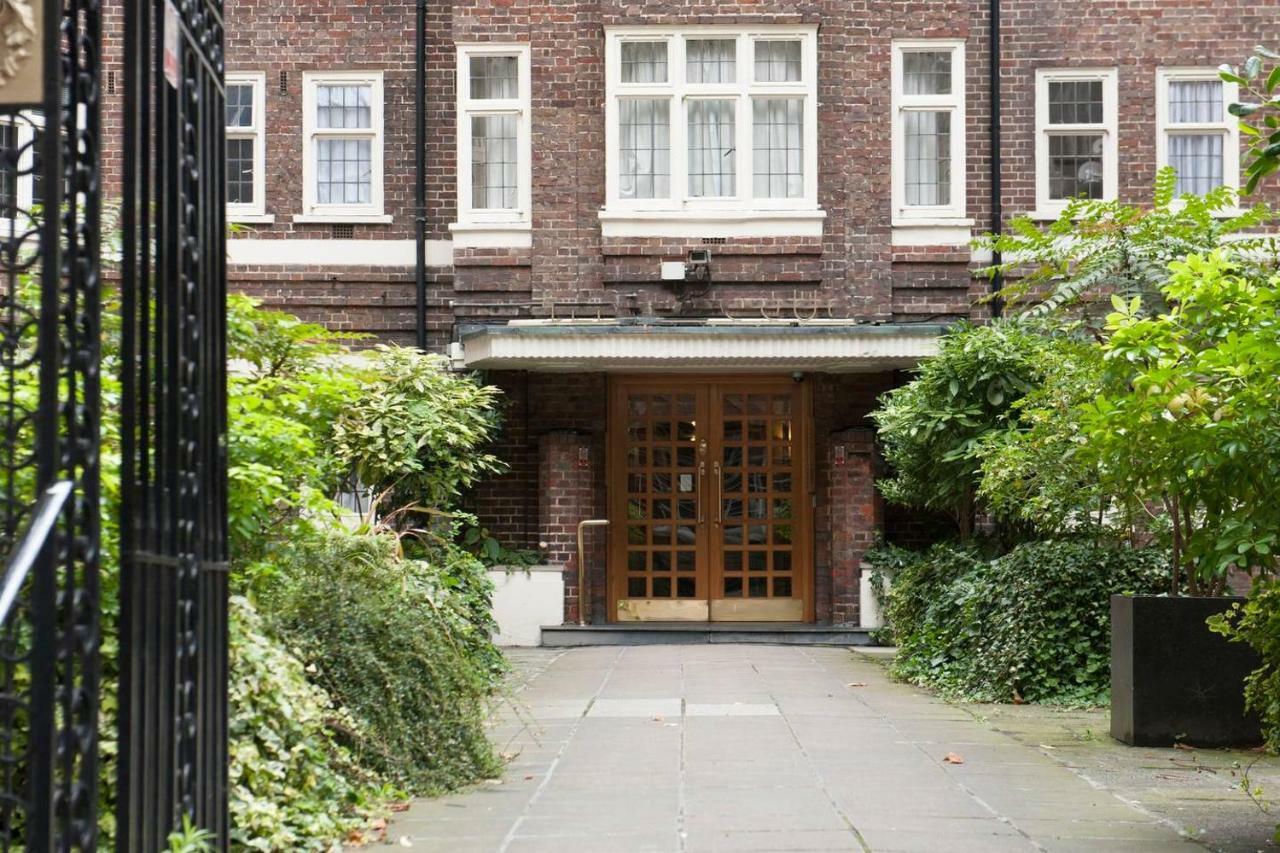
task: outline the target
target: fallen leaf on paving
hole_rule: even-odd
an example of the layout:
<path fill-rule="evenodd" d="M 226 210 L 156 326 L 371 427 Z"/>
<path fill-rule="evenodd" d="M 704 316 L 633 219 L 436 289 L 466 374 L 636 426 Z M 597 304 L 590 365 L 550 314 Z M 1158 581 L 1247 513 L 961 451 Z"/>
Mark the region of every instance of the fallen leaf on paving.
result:
<path fill-rule="evenodd" d="M 411 804 L 407 802 L 398 802 L 390 804 L 389 809 L 393 812 L 404 812 L 408 810 Z"/>
<path fill-rule="evenodd" d="M 531 780 L 535 777 L 531 774 L 524 776 L 524 780 Z"/>
<path fill-rule="evenodd" d="M 413 847 L 413 842 L 409 836 L 401 836 L 399 840 L 400 846 L 405 847 Z"/>
<path fill-rule="evenodd" d="M 370 822 L 370 828 L 376 830 L 381 830 L 386 828 L 387 823 L 384 818 L 378 818 Z"/>
<path fill-rule="evenodd" d="M 1057 747 L 1047 744 L 1039 744 L 1040 748 L 1048 750 L 1056 750 Z"/>
<path fill-rule="evenodd" d="M 652 718 L 654 721 L 661 722 L 664 720 L 664 716 L 656 716 Z"/>
<path fill-rule="evenodd" d="M 965 764 L 963 757 L 958 754 L 953 752 L 949 752 L 944 756 L 943 761 L 950 764 L 957 765 Z"/>
<path fill-rule="evenodd" d="M 1173 745 L 1175 749 L 1190 751 L 1194 751 L 1195 747 L 1180 742 Z"/>
<path fill-rule="evenodd" d="M 846 685 L 847 687 L 854 688 L 858 688 L 868 686 L 863 682 L 851 682 Z"/>

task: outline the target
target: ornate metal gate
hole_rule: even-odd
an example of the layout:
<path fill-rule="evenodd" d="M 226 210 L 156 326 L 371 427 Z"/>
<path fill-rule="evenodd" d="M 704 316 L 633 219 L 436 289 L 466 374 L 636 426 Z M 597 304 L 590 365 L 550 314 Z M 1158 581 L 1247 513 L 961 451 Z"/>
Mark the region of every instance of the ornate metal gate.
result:
<path fill-rule="evenodd" d="M 125 4 L 126 56 L 121 340 L 120 697 L 116 847 L 122 850 L 156 852 L 187 815 L 227 847 L 227 676 L 224 130 L 221 3 L 197 0 L 142 0 Z M 101 344 L 100 109 L 101 0 L 0 0 L 0 457 L 0 552 L 6 561 L 0 585 L 0 851 L 91 851 L 97 847 L 100 818 L 98 738 L 102 623 L 99 461 Z"/>
<path fill-rule="evenodd" d="M 224 118 L 222 3 L 215 0 L 140 0 L 126 4 L 126 67 L 123 235 L 123 401 L 120 792 L 117 845 L 123 850 L 158 851 L 185 813 L 227 846 L 227 669 Z"/>
<path fill-rule="evenodd" d="M 0 419 L 4 442 L 0 459 L 0 553 L 7 555 L 0 599 L 0 850 L 93 850 L 97 841 L 99 582 L 99 133 L 98 70 L 100 6 L 90 0 L 37 3 L 26 0 L 6 0 L 0 6 L 0 196 Z"/>

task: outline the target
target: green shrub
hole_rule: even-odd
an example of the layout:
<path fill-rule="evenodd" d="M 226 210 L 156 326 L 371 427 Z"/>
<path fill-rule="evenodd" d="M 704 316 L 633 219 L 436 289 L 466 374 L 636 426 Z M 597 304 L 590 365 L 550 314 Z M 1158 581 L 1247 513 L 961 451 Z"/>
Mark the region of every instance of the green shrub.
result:
<path fill-rule="evenodd" d="M 1258 652 L 1262 665 L 1247 678 L 1245 692 L 1247 706 L 1261 718 L 1268 745 L 1272 750 L 1280 750 L 1280 579 L 1261 579 L 1256 581 L 1248 599 L 1243 605 L 1234 604 L 1229 612 L 1210 618 L 1210 627 L 1234 641 L 1247 643 Z"/>
<path fill-rule="evenodd" d="M 350 752 L 336 741 L 336 730 L 350 736 L 360 730 L 357 723 L 334 705 L 324 691 L 308 682 L 303 664 L 267 634 L 262 618 L 243 596 L 231 599 L 230 716 L 230 802 L 233 848 L 259 850 L 327 850 L 363 824 L 386 794 L 376 777 L 356 764 Z"/>
<path fill-rule="evenodd" d="M 361 724 L 349 743 L 359 762 L 417 794 L 444 791 L 495 774 L 500 768 L 483 730 L 486 707 L 502 659 L 488 638 L 488 589 L 481 565 L 471 557 L 450 547 L 431 560 L 398 559 L 395 538 L 383 535 L 334 534 L 322 539 L 299 542 L 279 565 L 263 597 L 274 627 L 297 649 L 318 682 Z"/>
<path fill-rule="evenodd" d="M 1109 599 L 1112 594 L 1158 592 L 1164 588 L 1165 554 L 1158 551 L 1100 547 L 1084 542 L 1050 541 L 1022 544 L 1003 556 L 987 560 L 973 548 L 941 544 L 922 554 L 882 549 L 867 556 L 874 566 L 896 569 L 888 596 L 886 614 L 900 648 L 892 670 L 901 678 L 936 689 L 948 697 L 976 701 L 1020 701 L 1077 705 L 1106 703 L 1109 687 Z"/>

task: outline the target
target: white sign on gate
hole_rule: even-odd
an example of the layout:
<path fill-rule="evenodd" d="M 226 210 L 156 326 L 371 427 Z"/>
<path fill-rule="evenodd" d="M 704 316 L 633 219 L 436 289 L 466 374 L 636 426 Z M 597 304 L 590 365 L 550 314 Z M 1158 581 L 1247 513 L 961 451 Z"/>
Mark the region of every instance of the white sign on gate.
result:
<path fill-rule="evenodd" d="M 172 0 L 166 0 L 165 7 L 163 38 L 164 51 L 163 56 L 163 73 L 170 86 L 177 90 L 179 85 L 180 67 L 179 68 L 180 26 L 178 12 Z"/>

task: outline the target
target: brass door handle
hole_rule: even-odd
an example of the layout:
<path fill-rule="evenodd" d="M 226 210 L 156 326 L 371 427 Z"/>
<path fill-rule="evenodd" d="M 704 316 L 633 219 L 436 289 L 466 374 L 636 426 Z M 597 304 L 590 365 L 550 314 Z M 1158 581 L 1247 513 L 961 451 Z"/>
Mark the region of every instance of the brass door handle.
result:
<path fill-rule="evenodd" d="M 697 524 L 701 525 L 705 524 L 706 516 L 703 486 L 706 475 L 706 462 L 700 462 L 698 468 L 697 500 L 698 512 Z"/>
<path fill-rule="evenodd" d="M 713 462 L 713 476 L 715 480 L 716 521 L 717 525 L 721 524 L 723 519 L 722 514 L 722 503 L 721 494 L 722 486 L 721 467 L 719 461 Z"/>

